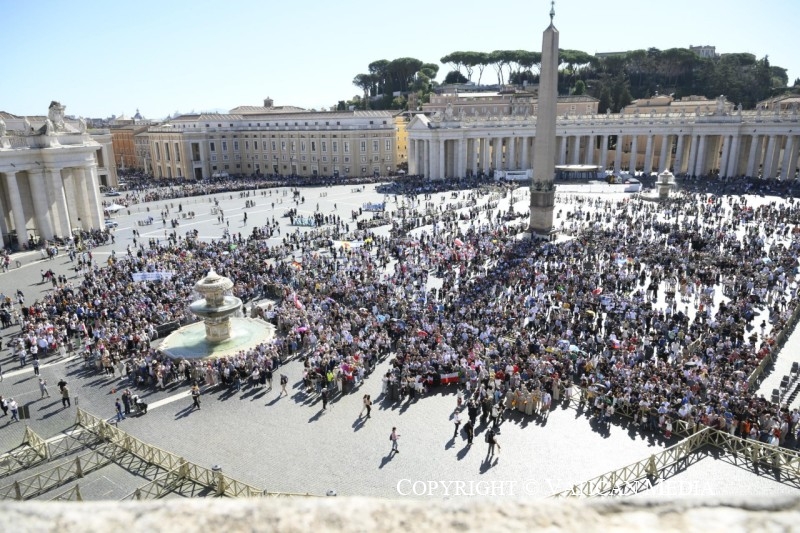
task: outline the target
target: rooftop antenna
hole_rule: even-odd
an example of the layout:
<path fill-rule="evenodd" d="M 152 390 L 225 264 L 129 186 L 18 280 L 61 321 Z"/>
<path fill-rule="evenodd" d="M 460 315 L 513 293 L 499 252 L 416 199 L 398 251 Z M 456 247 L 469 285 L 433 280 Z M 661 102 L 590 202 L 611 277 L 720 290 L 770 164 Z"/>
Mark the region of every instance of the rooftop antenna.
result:
<path fill-rule="evenodd" d="M 553 19 L 555 14 L 554 5 L 554 0 L 551 0 L 551 9 L 549 14 L 551 19 L 551 24 L 553 23 Z"/>

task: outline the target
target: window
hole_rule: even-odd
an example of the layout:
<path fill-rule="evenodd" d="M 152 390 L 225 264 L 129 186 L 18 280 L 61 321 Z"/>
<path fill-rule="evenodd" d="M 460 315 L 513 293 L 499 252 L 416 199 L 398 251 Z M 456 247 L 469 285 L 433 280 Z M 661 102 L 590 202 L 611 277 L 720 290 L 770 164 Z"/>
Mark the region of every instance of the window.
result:
<path fill-rule="evenodd" d="M 377 162 L 379 161 L 379 157 L 378 155 L 374 155 L 373 158 L 373 162 Z"/>
<path fill-rule="evenodd" d="M 345 153 L 349 153 L 349 141 L 345 141 L 344 144 L 344 151 Z"/>
<path fill-rule="evenodd" d="M 176 161 L 179 162 L 181 161 L 180 154 L 179 143 L 175 142 L 177 143 L 174 143 L 174 146 Z"/>
<path fill-rule="evenodd" d="M 170 155 L 170 148 L 168 143 L 165 143 L 164 146 L 165 150 L 164 150 L 166 162 L 171 160 Z"/>
<path fill-rule="evenodd" d="M 311 141 L 311 151 L 314 152 L 316 151 L 316 143 L 315 141 Z"/>
<path fill-rule="evenodd" d="M 286 141 L 281 141 L 281 151 L 286 151 Z"/>
<path fill-rule="evenodd" d="M 222 150 L 223 152 L 228 150 L 227 143 L 227 141 L 222 141 Z"/>
<path fill-rule="evenodd" d="M 276 141 L 271 141 L 271 149 L 272 151 L 276 151 Z"/>
<path fill-rule="evenodd" d="M 211 155 L 211 161 L 217 161 L 217 155 Z"/>
<path fill-rule="evenodd" d="M 295 141 L 291 141 L 291 150 L 293 153 L 296 149 L 296 146 Z"/>
<path fill-rule="evenodd" d="M 321 151 L 323 152 L 327 152 L 327 145 L 326 141 L 322 141 L 321 144 Z"/>
<path fill-rule="evenodd" d="M 229 158 L 228 154 L 223 154 L 223 160 L 225 161 L 229 160 Z"/>
<path fill-rule="evenodd" d="M 258 150 L 259 148 L 259 143 L 256 139 L 256 141 L 253 141 L 253 146 L 254 150 Z"/>
<path fill-rule="evenodd" d="M 360 144 L 360 148 L 361 152 L 365 152 L 366 150 L 366 141 L 361 141 Z"/>
<path fill-rule="evenodd" d="M 214 142 L 210 142 L 210 150 L 211 152 L 215 152 L 216 151 L 215 144 Z"/>
<path fill-rule="evenodd" d="M 344 160 L 345 163 L 349 163 L 350 161 L 350 157 L 345 157 Z"/>
<path fill-rule="evenodd" d="M 338 143 L 337 141 L 333 141 L 332 144 L 332 150 L 334 153 L 338 152 Z"/>
<path fill-rule="evenodd" d="M 249 150 L 249 141 L 246 141 L 245 144 L 245 149 L 246 151 Z"/>
<path fill-rule="evenodd" d="M 361 174 L 366 173 L 367 169 L 367 167 L 361 167 L 361 171 L 363 173 Z"/>
<path fill-rule="evenodd" d="M 366 163 L 367 161 L 367 157 L 365 156 L 361 156 L 361 161 L 362 163 Z"/>
<path fill-rule="evenodd" d="M 389 139 L 388 138 L 385 142 L 385 150 L 387 151 L 391 151 L 391 140 Z"/>
<path fill-rule="evenodd" d="M 239 141 L 234 141 L 233 147 L 234 145 L 234 151 L 239 151 Z"/>
<path fill-rule="evenodd" d="M 376 153 L 379 149 L 379 141 L 377 140 L 373 140 L 372 146 L 372 150 Z"/>
<path fill-rule="evenodd" d="M 302 141 L 301 144 L 301 151 L 304 152 L 306 151 L 306 145 L 305 141 Z"/>
<path fill-rule="evenodd" d="M 327 162 L 328 160 L 327 156 L 322 156 L 322 160 L 323 162 Z"/>

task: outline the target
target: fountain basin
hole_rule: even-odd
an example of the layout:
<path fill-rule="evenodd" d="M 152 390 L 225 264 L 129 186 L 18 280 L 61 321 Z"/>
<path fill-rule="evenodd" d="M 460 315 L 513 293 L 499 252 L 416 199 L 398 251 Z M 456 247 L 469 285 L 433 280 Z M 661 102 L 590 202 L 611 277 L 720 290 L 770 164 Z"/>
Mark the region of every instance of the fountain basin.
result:
<path fill-rule="evenodd" d="M 241 351 L 247 351 L 273 339 L 275 335 L 275 326 L 263 320 L 252 318 L 233 317 L 228 319 L 230 323 L 230 336 L 223 340 L 215 342 L 210 341 L 206 335 L 206 324 L 202 321 L 191 324 L 178 329 L 162 340 L 154 343 L 155 347 L 174 359 L 198 360 L 231 356 Z"/>

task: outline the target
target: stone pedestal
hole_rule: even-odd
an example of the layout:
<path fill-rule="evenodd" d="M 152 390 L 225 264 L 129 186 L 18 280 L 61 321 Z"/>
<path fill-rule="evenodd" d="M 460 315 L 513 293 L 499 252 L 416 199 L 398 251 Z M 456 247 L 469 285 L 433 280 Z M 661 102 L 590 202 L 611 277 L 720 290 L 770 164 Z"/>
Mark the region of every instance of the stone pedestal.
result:
<path fill-rule="evenodd" d="M 529 231 L 531 232 L 533 238 L 540 238 L 551 239 L 555 233 L 553 226 L 553 216 L 555 201 L 555 189 L 551 190 L 532 190 L 530 194 L 531 215 Z"/>

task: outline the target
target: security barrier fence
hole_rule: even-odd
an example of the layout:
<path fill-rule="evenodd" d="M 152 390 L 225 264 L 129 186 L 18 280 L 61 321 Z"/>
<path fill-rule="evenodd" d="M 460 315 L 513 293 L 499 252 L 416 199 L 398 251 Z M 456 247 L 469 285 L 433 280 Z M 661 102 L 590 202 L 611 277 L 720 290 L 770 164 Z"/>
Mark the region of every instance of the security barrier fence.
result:
<path fill-rule="evenodd" d="M 146 443 L 132 436 L 103 419 L 97 417 L 79 408 L 77 412 L 77 425 L 94 433 L 104 440 L 139 458 L 164 470 L 162 475 L 135 490 L 123 499 L 139 499 L 160 498 L 184 484 L 195 484 L 212 490 L 216 496 L 237 497 L 289 497 L 293 496 L 312 497 L 307 493 L 278 493 L 258 488 L 225 475 L 221 470 L 214 470 L 189 462 L 177 455 Z"/>
<path fill-rule="evenodd" d="M 791 483 L 800 488 L 800 453 L 784 448 L 734 436 L 726 432 L 708 427 L 703 427 L 674 445 L 644 459 L 596 477 L 553 495 L 553 497 L 588 497 L 612 495 L 628 495 L 651 489 L 663 480 L 673 476 L 706 456 L 706 451 L 710 449 L 720 452 L 723 459 L 757 473 L 763 468 L 773 473 L 780 470 L 782 481 Z"/>

